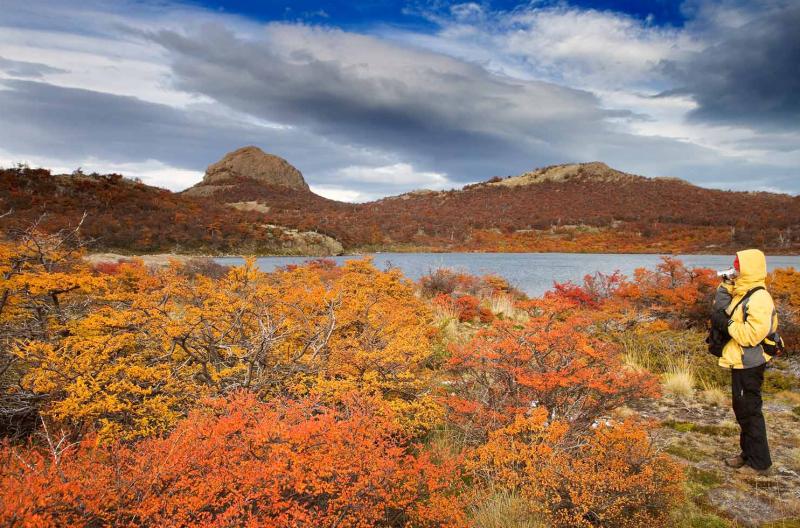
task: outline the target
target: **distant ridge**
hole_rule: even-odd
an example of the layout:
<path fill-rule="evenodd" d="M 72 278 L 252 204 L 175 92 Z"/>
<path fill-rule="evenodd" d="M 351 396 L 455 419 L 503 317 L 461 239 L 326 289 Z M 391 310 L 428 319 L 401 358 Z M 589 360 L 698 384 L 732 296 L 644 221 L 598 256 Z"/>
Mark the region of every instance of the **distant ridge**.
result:
<path fill-rule="evenodd" d="M 504 179 L 498 177 L 457 190 L 441 191 L 420 190 L 361 204 L 338 202 L 312 193 L 299 170 L 283 159 L 251 145 L 232 152 L 208 167 L 203 181 L 179 194 L 124 180 L 120 175 L 52 176 L 45 170 L 0 170 L 0 209 L 12 209 L 21 220 L 37 218 L 43 211 L 78 218 L 85 209 L 90 215 L 85 228 L 110 248 L 164 252 L 190 248 L 194 251 L 302 253 L 307 249 L 321 255 L 346 251 L 509 251 L 676 253 L 730 253 L 743 247 L 758 247 L 770 253 L 800 254 L 800 197 L 762 192 L 734 192 L 702 188 L 676 178 L 649 178 L 619 171 L 599 161 L 549 166 Z"/>
<path fill-rule="evenodd" d="M 757 245 L 775 252 L 800 252 L 800 198 L 782 194 L 733 192 L 702 188 L 674 177 L 649 178 L 616 170 L 601 161 L 548 166 L 507 178 L 496 177 L 458 190 L 438 191 L 422 189 L 361 204 L 337 202 L 317 195 L 303 187 L 289 187 L 268 179 L 224 180 L 212 188 L 215 200 L 233 207 L 263 212 L 272 224 L 325 233 L 352 250 L 553 251 L 668 252 L 708 252 L 731 251 L 744 245 Z"/>

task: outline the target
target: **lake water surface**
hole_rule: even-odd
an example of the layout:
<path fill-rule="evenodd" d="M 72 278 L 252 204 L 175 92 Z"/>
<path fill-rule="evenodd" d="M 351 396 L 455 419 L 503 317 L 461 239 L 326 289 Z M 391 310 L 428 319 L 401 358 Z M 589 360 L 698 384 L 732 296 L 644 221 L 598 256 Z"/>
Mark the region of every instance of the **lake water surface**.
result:
<path fill-rule="evenodd" d="M 554 282 L 581 282 L 584 275 L 596 272 L 611 273 L 617 270 L 628 276 L 638 267 L 654 268 L 661 260 L 660 255 L 628 254 L 576 254 L 554 253 L 379 253 L 370 255 L 378 268 L 399 267 L 407 277 L 415 280 L 435 269 L 445 267 L 473 274 L 493 273 L 504 277 L 512 284 L 529 295 L 537 296 L 552 288 Z M 732 265 L 733 256 L 713 255 L 681 255 L 677 257 L 690 267 L 704 267 L 716 269 L 726 269 Z M 310 257 L 261 257 L 256 260 L 263 271 L 271 271 L 280 266 L 307 261 Z M 767 256 L 769 270 L 781 267 L 800 268 L 800 256 Z M 240 265 L 244 260 L 235 256 L 215 259 L 224 265 Z M 340 263 L 346 260 L 364 258 L 361 256 L 331 257 Z"/>

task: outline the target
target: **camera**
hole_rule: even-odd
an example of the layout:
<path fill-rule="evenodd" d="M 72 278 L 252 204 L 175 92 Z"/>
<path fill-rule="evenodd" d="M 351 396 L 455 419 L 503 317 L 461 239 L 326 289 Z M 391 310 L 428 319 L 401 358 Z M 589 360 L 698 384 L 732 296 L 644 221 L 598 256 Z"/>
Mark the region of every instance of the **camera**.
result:
<path fill-rule="evenodd" d="M 737 270 L 733 267 L 728 269 L 716 272 L 716 275 L 726 281 L 732 281 L 738 274 Z"/>

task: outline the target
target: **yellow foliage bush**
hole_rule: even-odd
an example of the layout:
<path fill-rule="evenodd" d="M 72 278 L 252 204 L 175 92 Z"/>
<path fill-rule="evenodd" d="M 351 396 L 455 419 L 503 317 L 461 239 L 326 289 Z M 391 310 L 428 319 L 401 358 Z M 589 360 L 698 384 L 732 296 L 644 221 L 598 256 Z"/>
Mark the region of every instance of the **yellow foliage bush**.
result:
<path fill-rule="evenodd" d="M 0 271 L 10 276 L 4 282 L 5 309 L 0 314 L 0 322 L 25 338 L 6 340 L 7 356 L 18 364 L 19 379 L 6 389 L 40 402 L 42 415 L 80 430 L 98 428 L 99 439 L 131 439 L 162 433 L 201 398 L 247 388 L 263 397 L 316 394 L 333 402 L 356 390 L 384 398 L 401 419 L 407 433 L 422 434 L 444 415 L 432 397 L 426 360 L 431 353 L 431 312 L 398 271 L 378 271 L 369 260 L 351 261 L 336 269 L 312 263 L 264 274 L 251 259 L 218 279 L 185 273 L 178 262 L 162 270 L 147 270 L 140 261 L 116 265 L 110 273 L 101 273 L 84 264 L 79 253 L 59 255 L 59 270 L 47 270 L 27 260 L 25 266 L 16 265 L 26 247 L 4 243 Z M 47 331 L 30 333 L 26 328 L 45 316 Z M 70 306 L 65 298 L 53 302 L 53 292 L 70 293 Z M 49 306 L 46 316 L 40 315 L 40 304 Z"/>

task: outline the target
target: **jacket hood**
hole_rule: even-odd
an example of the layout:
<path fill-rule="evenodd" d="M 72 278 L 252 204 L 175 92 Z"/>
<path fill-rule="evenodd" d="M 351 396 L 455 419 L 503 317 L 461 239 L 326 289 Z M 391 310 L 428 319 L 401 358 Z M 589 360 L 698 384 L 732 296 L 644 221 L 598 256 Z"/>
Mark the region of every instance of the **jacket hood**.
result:
<path fill-rule="evenodd" d="M 749 249 L 737 252 L 737 256 L 739 260 L 739 274 L 735 281 L 734 292 L 737 295 L 742 295 L 752 288 L 759 286 L 764 286 L 767 273 L 766 257 L 763 252 L 757 249 Z"/>

